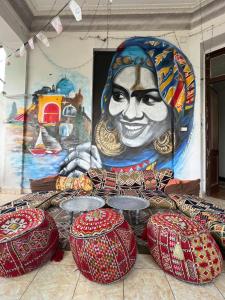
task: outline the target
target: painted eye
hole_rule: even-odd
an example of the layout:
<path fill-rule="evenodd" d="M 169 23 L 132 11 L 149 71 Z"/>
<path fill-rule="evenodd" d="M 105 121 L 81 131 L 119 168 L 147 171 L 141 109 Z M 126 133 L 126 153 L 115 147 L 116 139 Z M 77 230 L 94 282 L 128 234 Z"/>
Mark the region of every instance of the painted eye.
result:
<path fill-rule="evenodd" d="M 146 95 L 142 97 L 142 100 L 144 104 L 149 105 L 154 105 L 155 101 L 150 95 Z"/>
<path fill-rule="evenodd" d="M 118 92 L 113 92 L 113 99 L 118 102 L 123 100 L 126 99 L 124 95 L 122 94 L 124 93 Z"/>
<path fill-rule="evenodd" d="M 159 95 L 147 94 L 145 95 L 141 98 L 141 99 L 144 104 L 151 106 L 157 103 L 157 102 L 161 102 L 162 100 Z"/>

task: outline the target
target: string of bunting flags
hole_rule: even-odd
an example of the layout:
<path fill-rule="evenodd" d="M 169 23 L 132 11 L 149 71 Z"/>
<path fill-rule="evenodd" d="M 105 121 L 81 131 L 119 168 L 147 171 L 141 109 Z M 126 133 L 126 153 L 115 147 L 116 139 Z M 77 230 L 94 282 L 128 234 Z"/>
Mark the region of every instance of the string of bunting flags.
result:
<path fill-rule="evenodd" d="M 57 34 L 59 34 L 63 31 L 63 27 L 59 14 L 67 7 L 69 7 L 77 22 L 81 21 L 82 19 L 82 13 L 81 8 L 78 3 L 74 0 L 70 0 L 61 8 L 55 16 L 51 18 L 51 19 L 47 24 L 43 26 L 39 32 L 33 36 L 18 49 L 15 52 L 16 57 L 21 57 L 25 54 L 27 45 L 32 50 L 34 50 L 35 46 L 34 47 L 35 39 L 36 38 L 42 42 L 46 47 L 49 47 L 50 45 L 49 41 L 47 37 L 44 32 L 45 28 L 50 24 L 52 25 L 55 30 Z M 8 57 L 12 56 L 13 53 L 12 53 L 8 55 Z"/>

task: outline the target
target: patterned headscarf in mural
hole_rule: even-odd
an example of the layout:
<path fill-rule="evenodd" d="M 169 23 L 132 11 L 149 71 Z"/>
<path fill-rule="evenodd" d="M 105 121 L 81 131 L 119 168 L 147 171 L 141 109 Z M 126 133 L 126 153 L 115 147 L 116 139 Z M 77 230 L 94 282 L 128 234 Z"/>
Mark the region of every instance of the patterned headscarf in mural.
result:
<path fill-rule="evenodd" d="M 122 170 L 126 167 L 136 169 L 150 168 L 157 160 L 157 167 L 172 167 L 166 162 L 174 160 L 174 156 L 182 152 L 187 144 L 192 127 L 194 102 L 195 98 L 195 78 L 191 64 L 182 51 L 167 41 L 151 37 L 135 37 L 127 40 L 119 46 L 116 53 L 113 58 L 109 71 L 107 81 L 102 95 L 101 104 L 102 117 L 95 130 L 95 137 L 96 145 L 105 158 L 103 163 L 111 169 L 121 166 Z M 109 105 L 112 94 L 112 84 L 117 75 L 125 68 L 131 66 L 139 66 L 147 69 L 156 74 L 158 89 L 162 100 L 172 112 L 173 117 L 172 134 L 166 134 L 162 136 L 154 142 L 152 147 L 148 147 L 137 152 L 134 157 L 129 153 L 129 149 L 121 143 L 119 134 L 109 121 Z M 126 152 L 126 157 L 122 154 Z"/>

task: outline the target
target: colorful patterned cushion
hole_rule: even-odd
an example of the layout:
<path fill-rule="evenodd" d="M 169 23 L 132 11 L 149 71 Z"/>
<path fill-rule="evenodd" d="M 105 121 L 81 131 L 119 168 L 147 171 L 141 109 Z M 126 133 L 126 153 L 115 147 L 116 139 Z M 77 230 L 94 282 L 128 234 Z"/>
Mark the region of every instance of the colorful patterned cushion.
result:
<path fill-rule="evenodd" d="M 206 202 L 201 198 L 197 196 L 191 195 L 185 195 L 169 194 L 169 196 L 176 204 L 179 209 L 180 210 L 187 215 L 191 217 L 193 217 L 197 214 L 202 211 L 206 211 L 216 213 L 225 213 L 225 210 L 222 209 L 209 202 Z"/>
<path fill-rule="evenodd" d="M 169 198 L 166 194 L 160 191 L 153 191 L 143 190 L 145 191 L 141 191 L 141 193 L 142 197 L 148 200 L 150 204 L 149 208 L 155 208 L 168 209 L 172 209 L 172 210 L 176 209 L 176 205 L 174 201 Z"/>
<path fill-rule="evenodd" d="M 216 213 L 204 211 L 199 213 L 194 217 L 195 221 L 199 222 L 202 225 L 207 227 L 212 235 L 219 245 L 222 251 L 224 252 L 225 250 L 225 214 L 223 213 Z"/>
<path fill-rule="evenodd" d="M 222 258 L 221 253 L 215 241 L 207 229 L 203 228 L 200 224 L 181 214 L 169 212 L 165 212 L 163 213 L 157 213 L 150 218 L 147 227 L 147 237 L 149 249 L 154 259 L 164 271 L 177 278 L 191 283 L 200 284 L 210 282 L 222 272 Z"/>
<path fill-rule="evenodd" d="M 85 213 L 76 218 L 71 230 L 70 243 L 73 256 L 78 268 L 85 277 L 92 281 L 100 283 L 111 283 L 120 279 L 128 273 L 134 264 L 136 259 L 136 244 L 133 231 L 122 215 L 111 209 L 100 209 L 86 213 Z"/>
<path fill-rule="evenodd" d="M 5 277 L 13 277 L 22 275 L 35 269 L 47 262 L 54 254 L 58 246 L 58 231 L 55 223 L 52 217 L 48 213 L 38 209 L 29 209 L 29 208 L 6 214 L 0 216 L 0 276 Z"/>
<path fill-rule="evenodd" d="M 162 169 L 160 170 L 154 171 L 155 179 L 157 184 L 156 186 L 156 190 L 163 191 L 164 191 L 165 188 L 169 181 L 169 180 L 173 178 L 174 174 L 173 170 L 169 169 Z"/>
<path fill-rule="evenodd" d="M 192 180 L 185 180 L 175 179 L 171 179 L 167 184 L 165 187 L 164 192 L 167 194 L 183 194 L 194 195 L 199 196 L 200 190 L 200 179 Z"/>
<path fill-rule="evenodd" d="M 83 175 L 78 178 L 68 177 L 58 176 L 57 180 L 56 181 L 56 190 L 61 190 L 59 191 L 68 190 L 79 190 L 90 191 L 93 189 L 92 182 L 88 176 Z"/>
<path fill-rule="evenodd" d="M 105 169 L 96 169 L 92 168 L 88 170 L 87 174 L 92 181 L 93 185 L 94 188 L 98 189 L 102 189 L 109 190 L 116 189 L 117 185 L 116 184 L 116 173 L 104 170 Z"/>
<path fill-rule="evenodd" d="M 30 208 L 36 208 L 43 209 L 45 210 L 49 208 L 51 204 L 51 200 L 54 196 L 58 194 L 60 192 L 53 191 L 49 191 L 51 192 L 43 192 L 33 193 L 27 194 L 19 198 L 18 199 L 5 204 L 2 206 L 0 206 L 0 215 L 3 214 L 16 211 L 21 209 Z"/>
<path fill-rule="evenodd" d="M 172 171 L 168 169 L 160 171 L 154 171 L 148 170 L 140 171 L 122 172 L 116 173 L 112 172 L 102 169 L 90 169 L 87 174 L 91 179 L 93 183 L 94 188 L 98 189 L 113 190 L 135 189 L 136 190 L 162 190 L 169 180 L 173 175 Z"/>

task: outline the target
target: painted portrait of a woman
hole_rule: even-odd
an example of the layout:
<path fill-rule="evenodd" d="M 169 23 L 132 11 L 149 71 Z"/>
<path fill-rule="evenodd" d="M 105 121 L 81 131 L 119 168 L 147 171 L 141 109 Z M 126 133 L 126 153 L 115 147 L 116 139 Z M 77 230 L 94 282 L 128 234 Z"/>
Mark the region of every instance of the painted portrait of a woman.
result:
<path fill-rule="evenodd" d="M 106 83 L 101 98 L 101 116 L 94 129 L 93 142 L 77 146 L 75 150 L 69 154 L 62 167 L 61 174 L 69 176 L 77 176 L 91 168 L 103 168 L 117 172 L 137 170 L 170 168 L 175 169 L 178 159 L 187 146 L 192 128 L 195 93 L 195 79 L 191 64 L 182 51 L 167 41 L 151 37 L 135 37 L 127 40 L 119 46 L 111 62 Z"/>

